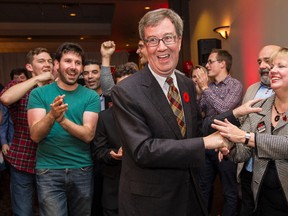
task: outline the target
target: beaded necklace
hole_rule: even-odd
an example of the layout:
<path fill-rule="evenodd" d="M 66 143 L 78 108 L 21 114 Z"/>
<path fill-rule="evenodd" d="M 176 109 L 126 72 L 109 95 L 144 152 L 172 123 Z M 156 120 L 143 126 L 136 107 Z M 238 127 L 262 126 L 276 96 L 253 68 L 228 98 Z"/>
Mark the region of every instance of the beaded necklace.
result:
<path fill-rule="evenodd" d="M 283 114 L 286 112 L 281 113 L 278 111 L 275 105 L 275 101 L 273 104 L 273 106 L 277 114 L 274 119 L 276 123 L 277 122 L 278 122 L 280 118 L 281 115 L 282 117 L 282 118 L 286 123 L 287 119 L 287 116 Z"/>

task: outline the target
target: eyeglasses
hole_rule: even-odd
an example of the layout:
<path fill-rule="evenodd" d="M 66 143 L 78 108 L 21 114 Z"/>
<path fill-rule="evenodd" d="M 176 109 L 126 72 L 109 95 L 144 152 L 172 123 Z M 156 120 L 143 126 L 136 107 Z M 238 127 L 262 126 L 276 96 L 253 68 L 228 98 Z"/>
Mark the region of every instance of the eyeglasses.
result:
<path fill-rule="evenodd" d="M 148 45 L 146 46 L 153 47 L 158 46 L 161 40 L 165 45 L 171 45 L 175 43 L 176 43 L 176 35 L 167 35 L 162 38 L 152 37 L 145 39 L 144 42 Z"/>
<path fill-rule="evenodd" d="M 145 44 L 138 44 L 138 49 L 143 49 L 144 45 Z"/>
<path fill-rule="evenodd" d="M 214 63 L 215 62 L 219 62 L 219 60 L 213 60 L 215 61 L 209 60 L 208 59 L 207 64 L 209 64 L 210 65 Z"/>

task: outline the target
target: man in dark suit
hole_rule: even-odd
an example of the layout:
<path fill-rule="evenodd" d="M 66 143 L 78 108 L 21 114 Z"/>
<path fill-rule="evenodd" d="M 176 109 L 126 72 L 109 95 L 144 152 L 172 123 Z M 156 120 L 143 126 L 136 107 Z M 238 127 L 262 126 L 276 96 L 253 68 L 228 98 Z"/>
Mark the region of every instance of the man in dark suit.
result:
<path fill-rule="evenodd" d="M 93 156 L 97 163 L 99 162 L 102 168 L 103 181 L 102 188 L 102 192 L 101 201 L 103 209 L 103 216 L 118 216 L 118 193 L 120 174 L 121 170 L 122 150 L 122 145 L 112 112 L 113 106 L 110 107 L 110 108 L 100 112 L 95 137 L 93 141 Z M 118 66 L 114 74 L 114 78 L 117 83 L 121 81 L 131 75 L 138 71 L 127 64 L 123 64 L 125 65 Z"/>
<path fill-rule="evenodd" d="M 225 140 L 217 133 L 208 136 L 203 138 L 200 131 L 202 120 L 196 101 L 196 91 L 192 80 L 174 71 L 178 61 L 183 29 L 183 22 L 178 14 L 169 9 L 159 9 L 146 13 L 139 23 L 139 29 L 140 37 L 144 42 L 147 52 L 148 64 L 140 71 L 124 80 L 112 89 L 113 112 L 120 130 L 123 152 L 119 194 L 119 216 L 126 216 L 193 216 L 207 215 L 199 189 L 197 181 L 197 169 L 204 164 L 205 149 L 217 149 L 225 146 Z M 183 135 L 170 105 L 168 94 L 169 86 L 165 79 L 172 76 L 174 85 L 180 93 L 182 109 L 184 113 L 184 124 L 186 128 Z"/>

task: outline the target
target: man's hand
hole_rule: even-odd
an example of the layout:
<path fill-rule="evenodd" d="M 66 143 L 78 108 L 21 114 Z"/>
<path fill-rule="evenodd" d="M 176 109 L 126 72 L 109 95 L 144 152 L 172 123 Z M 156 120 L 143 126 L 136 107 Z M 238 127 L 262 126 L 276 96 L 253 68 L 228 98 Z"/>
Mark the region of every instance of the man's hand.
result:
<path fill-rule="evenodd" d="M 262 100 L 263 99 L 252 99 L 254 100 L 250 100 L 238 107 L 233 110 L 233 115 L 237 118 L 244 116 L 251 113 L 260 112 L 262 111 L 262 108 L 258 107 L 252 107 L 254 104 Z"/>
<path fill-rule="evenodd" d="M 203 91 L 208 88 L 208 86 L 209 80 L 208 75 L 203 69 L 199 68 L 196 69 L 197 84 L 198 84 L 200 89 L 202 90 L 200 91 Z"/>
<path fill-rule="evenodd" d="M 51 82 L 54 81 L 55 78 L 54 77 L 52 73 L 48 72 L 45 72 L 36 76 L 38 86 L 42 86 Z"/>
<path fill-rule="evenodd" d="M 102 58 L 105 57 L 111 57 L 111 56 L 115 51 L 116 46 L 114 42 L 115 41 L 106 41 L 101 44 L 101 48 L 100 50 Z"/>
<path fill-rule="evenodd" d="M 52 104 L 50 104 L 51 109 L 49 113 L 53 116 L 51 117 L 54 118 L 59 124 L 62 120 L 63 122 L 65 111 L 68 110 L 68 104 L 64 104 L 64 99 L 65 95 L 60 95 L 55 98 Z"/>
<path fill-rule="evenodd" d="M 116 154 L 112 149 L 110 152 L 111 157 L 117 160 L 122 160 L 122 148 L 121 146 Z"/>
<path fill-rule="evenodd" d="M 2 147 L 2 152 L 4 155 L 8 155 L 7 154 L 10 149 L 9 145 L 7 144 L 3 144 Z"/>
<path fill-rule="evenodd" d="M 229 148 L 229 141 L 225 138 L 218 132 L 213 133 L 203 138 L 205 147 L 205 149 L 220 149 L 226 147 L 224 148 Z"/>

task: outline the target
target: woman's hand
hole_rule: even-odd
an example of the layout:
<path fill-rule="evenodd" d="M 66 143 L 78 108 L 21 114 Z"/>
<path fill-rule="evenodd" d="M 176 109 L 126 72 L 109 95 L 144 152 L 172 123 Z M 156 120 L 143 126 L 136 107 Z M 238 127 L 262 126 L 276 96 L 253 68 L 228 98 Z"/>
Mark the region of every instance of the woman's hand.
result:
<path fill-rule="evenodd" d="M 223 121 L 222 121 L 215 119 L 213 124 L 211 124 L 211 127 L 219 131 L 222 136 L 226 138 L 230 141 L 236 143 L 244 143 L 245 141 L 245 136 L 246 132 L 240 129 L 236 126 L 232 124 L 226 119 Z"/>

